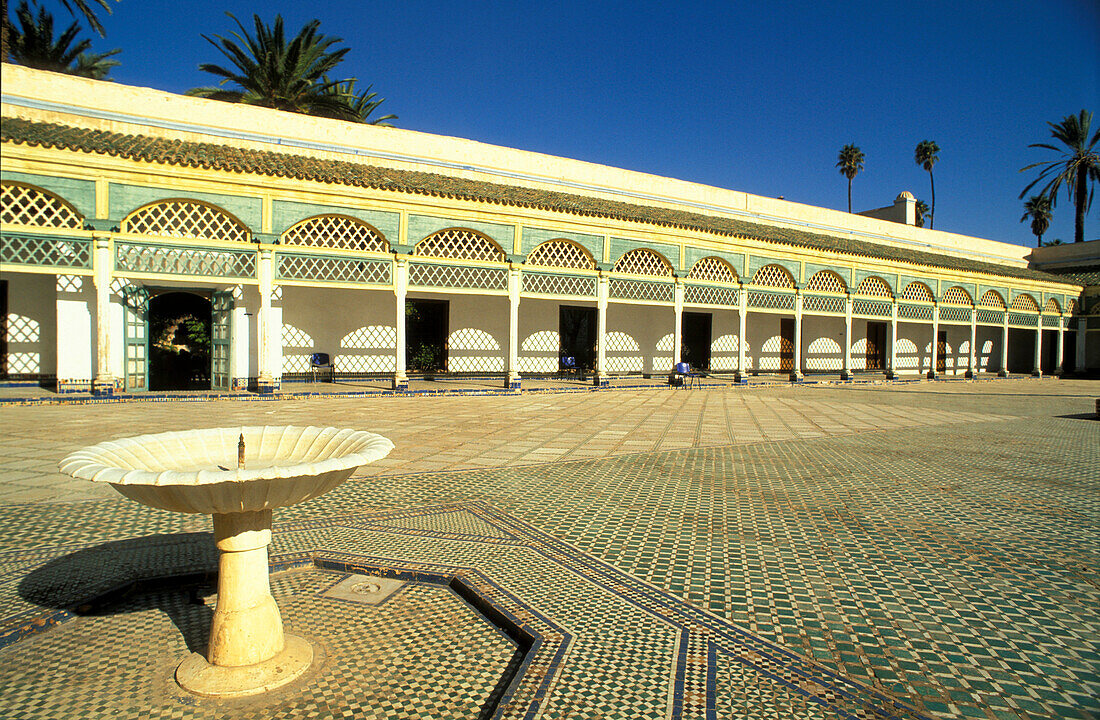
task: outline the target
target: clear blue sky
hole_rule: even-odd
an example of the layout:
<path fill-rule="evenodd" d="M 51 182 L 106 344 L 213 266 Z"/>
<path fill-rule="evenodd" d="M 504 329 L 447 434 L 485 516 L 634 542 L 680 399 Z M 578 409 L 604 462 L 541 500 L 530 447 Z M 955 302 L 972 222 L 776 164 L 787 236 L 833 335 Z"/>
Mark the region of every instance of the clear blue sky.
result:
<path fill-rule="evenodd" d="M 213 82 L 196 65 L 225 60 L 200 34 L 227 34 L 234 28 L 224 10 L 250 21 L 253 11 L 269 19 L 281 11 L 292 34 L 313 16 L 321 20 L 321 31 L 342 37 L 351 50 L 337 75 L 357 77 L 385 97 L 384 111 L 399 115 L 398 127 L 466 138 L 846 210 L 846 179 L 834 168 L 839 148 L 852 141 L 866 153 L 866 170 L 853 181 L 854 210 L 885 206 L 904 188 L 930 203 L 928 175 L 913 162 L 914 146 L 924 138 L 937 141 L 942 151 L 936 169 L 936 228 L 1034 246 L 1018 195 L 1034 175 L 1018 169 L 1049 154 L 1026 145 L 1049 140 L 1048 123 L 1085 108 L 1096 113 L 1093 128 L 1100 126 L 1100 3 L 1094 0 L 899 2 L 550 2 L 299 2 L 172 2 L 122 0 L 105 20 L 107 39 L 95 41 L 95 49 L 122 48 L 116 81 L 177 92 Z M 1073 241 L 1072 206 L 1063 194 L 1046 238 Z M 1086 239 L 1100 237 L 1100 200 L 1086 218 Z"/>

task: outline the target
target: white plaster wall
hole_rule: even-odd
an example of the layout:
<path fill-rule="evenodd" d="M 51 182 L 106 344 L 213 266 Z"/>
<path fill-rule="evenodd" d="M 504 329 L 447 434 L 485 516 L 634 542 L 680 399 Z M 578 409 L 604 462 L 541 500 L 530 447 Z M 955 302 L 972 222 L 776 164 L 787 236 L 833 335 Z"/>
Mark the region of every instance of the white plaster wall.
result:
<path fill-rule="evenodd" d="M 59 381 L 90 382 L 95 372 L 94 360 L 96 343 L 96 332 L 94 320 L 95 293 L 92 278 L 80 276 L 60 275 L 56 277 L 56 336 L 57 360 L 56 373 Z"/>
<path fill-rule="evenodd" d="M 746 370 L 769 372 L 779 372 L 780 364 L 781 318 L 793 316 L 748 311 L 746 331 L 747 343 Z"/>
<path fill-rule="evenodd" d="M 840 373 L 843 368 L 845 318 L 804 315 L 802 334 L 802 371 L 809 373 Z"/>
<path fill-rule="evenodd" d="M 732 372 L 737 370 L 739 339 L 739 313 L 734 310 L 722 310 L 700 309 L 690 308 L 694 312 L 709 312 L 712 316 L 712 326 L 710 372 Z"/>
<path fill-rule="evenodd" d="M 608 304 L 607 319 L 607 334 L 605 355 L 609 373 L 624 373 L 663 374 L 672 370 L 672 335 L 674 328 L 675 316 L 673 306 L 660 306 L 625 304 L 613 302 Z"/>
<path fill-rule="evenodd" d="M 978 325 L 976 332 L 977 341 L 976 346 L 976 363 L 979 372 L 990 372 L 995 373 L 1001 370 L 1001 364 L 1003 333 L 1002 329 L 998 327 Z"/>
<path fill-rule="evenodd" d="M 508 338 L 509 302 L 506 297 L 466 295 L 453 296 L 418 294 L 415 297 L 431 297 L 449 300 L 448 357 L 447 371 L 458 373 L 501 373 L 505 371 Z"/>
<path fill-rule="evenodd" d="M 930 367 L 930 353 L 932 333 L 931 323 L 916 323 L 899 321 L 897 329 L 897 345 L 895 351 L 895 370 L 900 374 L 917 374 L 926 373 Z"/>
<path fill-rule="evenodd" d="M 5 278 L 8 282 L 7 355 L 7 370 L 10 375 L 54 375 L 57 368 L 57 314 L 55 276 L 24 273 L 6 273 Z"/>
<path fill-rule="evenodd" d="M 316 352 L 327 353 L 334 358 L 336 373 L 392 373 L 395 369 L 396 335 L 396 318 L 395 299 L 392 292 L 379 290 L 357 290 L 282 286 L 281 370 L 287 374 L 310 373 L 309 356 Z"/>
<path fill-rule="evenodd" d="M 520 373 L 535 373 L 540 374 L 557 372 L 560 346 L 559 323 L 559 307 L 565 305 L 595 307 L 595 302 L 586 303 L 578 301 L 535 299 L 522 299 L 519 306 L 519 336 L 518 369 Z"/>

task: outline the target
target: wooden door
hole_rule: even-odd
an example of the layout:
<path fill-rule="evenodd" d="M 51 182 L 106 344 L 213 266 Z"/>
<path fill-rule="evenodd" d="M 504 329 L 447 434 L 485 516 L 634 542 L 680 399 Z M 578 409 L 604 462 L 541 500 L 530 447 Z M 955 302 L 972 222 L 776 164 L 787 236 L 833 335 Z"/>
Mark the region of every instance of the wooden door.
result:
<path fill-rule="evenodd" d="M 947 341 L 947 330 L 938 330 L 936 354 L 936 372 L 940 374 L 946 373 L 946 358 L 948 350 Z"/>
<path fill-rule="evenodd" d="M 795 322 L 793 318 L 782 318 L 780 331 L 780 371 L 789 372 L 794 370 L 794 348 Z"/>
<path fill-rule="evenodd" d="M 870 321 L 867 324 L 866 357 L 866 370 L 885 370 L 887 346 L 886 348 L 887 323 Z"/>

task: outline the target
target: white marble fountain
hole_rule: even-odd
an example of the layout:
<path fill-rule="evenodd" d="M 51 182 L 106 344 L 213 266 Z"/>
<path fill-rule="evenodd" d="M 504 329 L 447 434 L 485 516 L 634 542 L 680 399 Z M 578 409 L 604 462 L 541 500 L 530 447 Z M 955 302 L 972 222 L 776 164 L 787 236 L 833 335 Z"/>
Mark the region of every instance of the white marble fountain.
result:
<path fill-rule="evenodd" d="M 272 510 L 310 500 L 343 483 L 358 467 L 386 456 L 394 448 L 390 440 L 369 432 L 333 428 L 264 426 L 208 429 L 146 435 L 101 443 L 70 454 L 59 465 L 63 473 L 112 485 L 123 495 L 149 506 L 170 511 L 213 515 L 214 539 L 220 552 L 217 599 L 206 657 L 196 652 L 183 660 L 176 670 L 176 682 L 187 691 L 203 696 L 226 697 L 250 695 L 274 689 L 299 677 L 312 664 L 313 648 L 306 640 L 283 632 L 280 612 L 271 594 L 268 573 L 268 546 L 271 541 Z"/>

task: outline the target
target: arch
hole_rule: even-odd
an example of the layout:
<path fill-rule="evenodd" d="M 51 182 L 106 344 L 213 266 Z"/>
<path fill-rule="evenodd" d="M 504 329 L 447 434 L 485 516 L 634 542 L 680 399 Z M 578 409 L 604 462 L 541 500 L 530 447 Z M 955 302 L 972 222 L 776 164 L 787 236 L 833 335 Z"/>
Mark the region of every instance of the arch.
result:
<path fill-rule="evenodd" d="M 1074 314 L 1077 310 L 1078 304 L 1076 299 L 1069 299 L 1066 304 L 1066 314 L 1070 315 Z"/>
<path fill-rule="evenodd" d="M 639 275 L 662 276 L 671 276 L 673 272 L 672 264 L 661 254 L 647 248 L 639 248 L 629 251 L 621 256 L 614 266 L 613 271 Z"/>
<path fill-rule="evenodd" d="M 1003 310 L 1006 309 L 1006 304 L 1002 295 L 995 290 L 987 290 L 982 296 L 978 304 L 983 307 Z"/>
<path fill-rule="evenodd" d="M 477 231 L 466 228 L 453 227 L 444 229 L 433 233 L 416 244 L 412 254 L 424 257 L 450 258 L 454 260 L 487 260 L 497 262 L 504 262 L 505 256 L 504 250 L 492 238 Z"/>
<path fill-rule="evenodd" d="M 202 201 L 185 199 L 170 199 L 157 201 L 138 208 L 124 219 L 120 226 L 122 232 L 147 235 L 228 241 L 247 242 L 252 238 L 248 227 L 234 216 L 222 209 Z"/>
<path fill-rule="evenodd" d="M 588 250 L 577 243 L 567 239 L 555 238 L 544 242 L 535 247 L 527 257 L 526 264 L 536 266 L 583 269 L 595 269 L 596 265 L 595 259 Z"/>
<path fill-rule="evenodd" d="M 687 276 L 690 279 L 696 279 L 733 284 L 739 283 L 739 275 L 729 262 L 716 256 L 709 256 L 701 259 L 693 265 Z"/>
<path fill-rule="evenodd" d="M 788 270 L 777 264 L 770 264 L 762 267 L 755 273 L 752 279 L 752 284 L 759 286 L 780 288 L 787 289 L 795 289 L 796 285 L 794 278 Z"/>
<path fill-rule="evenodd" d="M 83 216 L 69 203 L 55 194 L 32 185 L 13 181 L 3 181 L 0 185 L 0 220 L 5 223 L 42 227 L 78 229 L 83 228 Z"/>
<path fill-rule="evenodd" d="M 970 294 L 963 288 L 959 286 L 952 286 L 941 296 L 941 303 L 953 305 L 972 306 L 973 304 Z"/>
<path fill-rule="evenodd" d="M 381 232 L 369 224 L 356 218 L 338 214 L 326 214 L 310 217 L 297 223 L 283 233 L 280 240 L 283 244 L 376 252 L 388 252 L 390 248 L 388 242 Z"/>
<path fill-rule="evenodd" d="M 1036 300 L 1028 293 L 1020 293 L 1012 300 L 1011 309 L 1016 311 L 1035 312 L 1039 312 L 1039 306 Z"/>
<path fill-rule="evenodd" d="M 1059 304 L 1055 298 L 1049 298 L 1046 302 L 1044 306 L 1043 311 L 1048 313 L 1061 314 L 1061 308 Z"/>
<path fill-rule="evenodd" d="M 910 301 L 930 302 L 934 302 L 934 296 L 929 286 L 922 282 L 918 281 L 913 281 L 906 286 L 899 299 Z"/>
<path fill-rule="evenodd" d="M 821 270 L 812 276 L 807 284 L 806 289 L 810 291 L 819 291 L 843 294 L 848 292 L 848 285 L 840 275 L 833 271 L 829 270 Z"/>
<path fill-rule="evenodd" d="M 863 296 L 893 299 L 893 291 L 888 282 L 877 276 L 868 276 L 862 280 L 856 290 L 855 294 Z"/>

